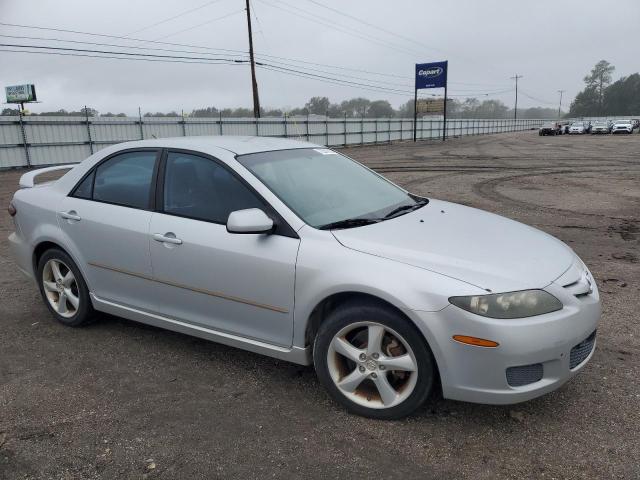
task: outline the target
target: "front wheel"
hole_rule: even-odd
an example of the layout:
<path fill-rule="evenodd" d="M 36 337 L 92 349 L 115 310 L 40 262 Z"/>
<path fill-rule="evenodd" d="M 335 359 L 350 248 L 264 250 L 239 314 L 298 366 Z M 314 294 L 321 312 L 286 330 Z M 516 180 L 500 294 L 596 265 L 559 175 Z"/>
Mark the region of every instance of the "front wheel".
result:
<path fill-rule="evenodd" d="M 433 388 L 435 375 L 434 361 L 430 349 L 419 331 L 408 320 L 389 308 L 373 304 L 350 304 L 332 312 L 322 324 L 315 339 L 313 357 L 318 378 L 332 398 L 352 412 L 366 417 L 382 419 L 397 419 L 410 414 L 423 405 Z"/>

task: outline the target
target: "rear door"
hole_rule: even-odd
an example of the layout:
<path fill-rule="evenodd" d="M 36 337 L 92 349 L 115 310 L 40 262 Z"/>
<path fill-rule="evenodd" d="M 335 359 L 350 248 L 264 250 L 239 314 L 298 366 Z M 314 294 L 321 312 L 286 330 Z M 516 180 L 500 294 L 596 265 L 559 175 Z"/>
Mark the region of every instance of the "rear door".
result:
<path fill-rule="evenodd" d="M 169 151 L 159 177 L 160 193 L 157 202 L 160 210 L 152 216 L 150 230 L 150 247 L 158 308 L 163 314 L 186 321 L 191 324 L 277 345 L 291 346 L 293 323 L 295 266 L 300 239 L 256 193 L 226 166 L 209 157 L 180 151 Z M 276 230 L 271 234 L 233 234 L 226 231 L 226 222 L 230 212 L 247 208 L 261 208 L 275 220 Z"/>
<path fill-rule="evenodd" d="M 90 290 L 100 298 L 122 304 L 149 309 L 153 303 L 151 282 L 152 276 L 149 248 L 149 226 L 155 194 L 159 149 L 120 152 L 111 156 L 101 162 L 80 182 L 71 195 L 65 198 L 58 212 L 59 224 L 70 239 L 79 261 L 83 264 Z"/>

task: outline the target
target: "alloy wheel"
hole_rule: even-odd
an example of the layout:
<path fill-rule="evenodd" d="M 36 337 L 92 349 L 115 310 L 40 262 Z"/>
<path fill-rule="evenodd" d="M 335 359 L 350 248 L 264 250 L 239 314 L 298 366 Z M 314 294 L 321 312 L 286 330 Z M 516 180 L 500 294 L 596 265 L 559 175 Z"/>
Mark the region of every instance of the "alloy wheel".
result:
<path fill-rule="evenodd" d="M 43 269 L 42 276 L 43 289 L 46 297 L 54 311 L 59 315 L 65 318 L 71 318 L 76 314 L 80 305 L 80 298 L 77 280 L 72 271 L 65 263 L 58 259 L 50 259 L 46 263 Z"/>
<path fill-rule="evenodd" d="M 366 321 L 351 324 L 339 331 L 332 339 L 327 354 L 327 364 L 330 375 L 338 390 L 350 400 L 358 404 L 369 408 L 384 409 L 399 405 L 411 395 L 417 383 L 418 370 L 416 358 L 407 341 L 395 331 L 379 323 Z"/>

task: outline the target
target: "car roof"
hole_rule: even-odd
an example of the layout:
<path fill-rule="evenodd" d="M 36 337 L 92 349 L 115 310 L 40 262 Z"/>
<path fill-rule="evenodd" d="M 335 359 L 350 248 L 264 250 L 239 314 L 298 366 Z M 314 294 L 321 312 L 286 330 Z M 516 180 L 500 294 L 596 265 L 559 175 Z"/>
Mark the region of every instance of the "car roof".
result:
<path fill-rule="evenodd" d="M 152 147 L 173 148 L 187 149 L 206 153 L 216 149 L 223 149 L 238 155 L 269 151 L 304 148 L 318 148 L 322 146 L 310 142 L 274 137 L 238 136 L 191 136 L 187 137 L 175 137 L 125 142 L 126 148 Z"/>

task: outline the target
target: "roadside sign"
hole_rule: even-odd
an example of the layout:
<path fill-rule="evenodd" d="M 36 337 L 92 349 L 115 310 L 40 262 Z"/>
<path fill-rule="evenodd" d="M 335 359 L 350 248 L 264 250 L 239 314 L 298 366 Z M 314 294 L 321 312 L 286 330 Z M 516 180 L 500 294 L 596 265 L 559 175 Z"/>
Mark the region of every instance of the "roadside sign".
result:
<path fill-rule="evenodd" d="M 433 88 L 443 88 L 446 86 L 447 78 L 447 61 L 443 61 L 441 62 L 437 62 L 422 64 L 416 64 L 415 89 Z"/>
<path fill-rule="evenodd" d="M 413 134 L 414 143 L 417 138 L 417 119 L 418 113 L 436 113 L 428 110 L 431 108 L 435 108 L 435 104 L 431 107 L 428 102 L 418 102 L 417 93 L 419 89 L 444 88 L 444 98 L 442 99 L 443 129 L 442 140 L 446 140 L 446 135 L 447 125 L 446 121 L 447 111 L 446 105 L 447 95 L 447 85 L 448 61 L 435 62 L 418 64 L 415 65 L 414 111 Z"/>
<path fill-rule="evenodd" d="M 437 98 L 433 99 L 418 99 L 417 106 L 416 106 L 418 114 L 442 114 L 444 111 L 444 98 Z"/>
<path fill-rule="evenodd" d="M 20 103 L 35 102 L 37 99 L 36 94 L 35 85 L 31 84 L 27 84 L 23 85 L 19 85 L 9 86 L 5 87 L 6 99 L 6 103 Z"/>

